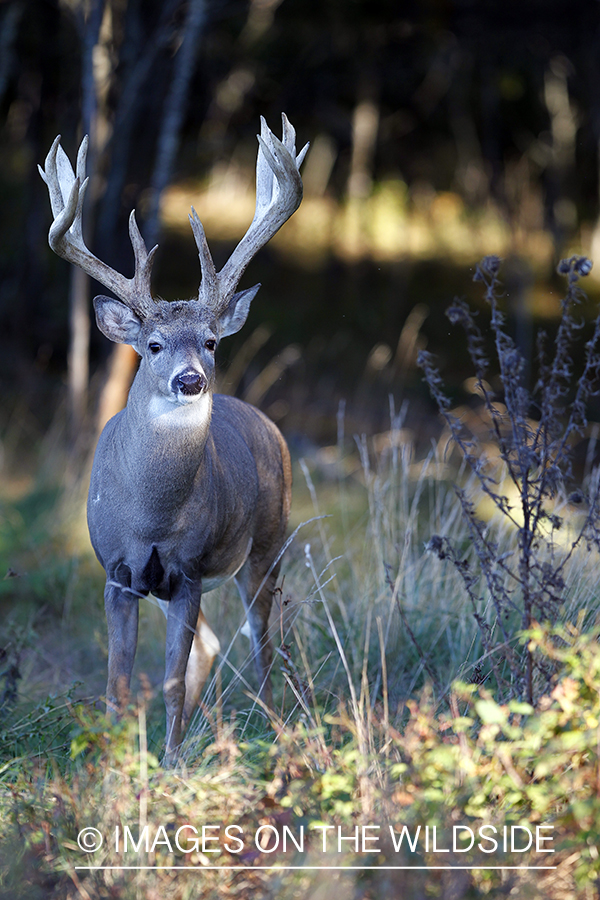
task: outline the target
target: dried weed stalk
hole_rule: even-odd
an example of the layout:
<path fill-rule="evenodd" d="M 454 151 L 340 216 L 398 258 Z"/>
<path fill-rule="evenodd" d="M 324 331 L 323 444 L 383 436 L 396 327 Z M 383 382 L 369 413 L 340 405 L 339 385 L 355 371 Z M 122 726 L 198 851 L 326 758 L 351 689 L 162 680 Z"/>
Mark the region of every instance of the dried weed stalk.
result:
<path fill-rule="evenodd" d="M 577 380 L 573 360 L 575 345 L 583 324 L 575 316 L 584 296 L 578 280 L 589 273 L 592 264 L 587 258 L 574 256 L 559 263 L 558 272 L 567 277 L 567 289 L 557 333 L 553 343 L 542 330 L 537 334 L 537 378 L 531 390 L 526 383 L 527 362 L 507 331 L 505 318 L 498 305 L 501 288 L 498 278 L 500 259 L 489 255 L 477 267 L 474 280 L 483 284 L 491 315 L 490 328 L 501 389 L 497 394 L 491 387 L 494 377 L 484 337 L 468 304 L 456 299 L 447 312 L 450 321 L 463 327 L 490 431 L 484 442 L 493 442 L 494 454 L 485 453 L 482 438 L 472 433 L 453 411 L 433 355 L 422 351 L 418 359 L 431 393 L 450 432 L 478 486 L 514 536 L 513 546 L 507 553 L 498 545 L 497 532 L 477 511 L 477 500 L 457 484 L 455 488 L 472 543 L 473 557 L 465 553 L 447 536 L 433 535 L 427 548 L 453 563 L 462 578 L 481 636 L 484 660 L 490 666 L 502 695 L 533 700 L 535 667 L 546 680 L 548 674 L 528 646 L 521 652 L 517 639 L 520 629 L 529 629 L 535 620 L 557 621 L 566 604 L 569 565 L 578 551 L 596 552 L 600 547 L 598 470 L 592 472 L 582 489 L 573 490 L 572 458 L 574 445 L 586 435 L 589 398 L 600 394 L 600 314 L 584 347 L 583 368 Z M 577 524 L 566 542 L 556 538 L 566 514 Z M 491 600 L 493 616 L 486 616 L 484 611 Z M 500 465 L 492 464 L 493 456 L 499 457 Z"/>

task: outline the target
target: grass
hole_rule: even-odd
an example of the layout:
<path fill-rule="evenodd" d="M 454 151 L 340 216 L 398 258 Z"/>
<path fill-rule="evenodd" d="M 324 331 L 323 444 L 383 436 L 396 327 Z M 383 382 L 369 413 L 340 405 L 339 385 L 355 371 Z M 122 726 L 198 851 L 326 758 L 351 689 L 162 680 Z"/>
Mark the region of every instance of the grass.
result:
<path fill-rule="evenodd" d="M 525 706 L 510 714 L 489 695 L 473 699 L 482 655 L 481 636 L 456 569 L 423 548 L 432 534 L 448 533 L 468 551 L 468 533 L 454 496 L 451 467 L 436 447 L 420 462 L 396 419 L 394 429 L 374 442 L 340 442 L 333 473 L 308 460 L 296 468 L 294 527 L 301 526 L 285 558 L 280 615 L 274 614 L 277 714 L 269 725 L 253 704 L 246 640 L 238 637 L 205 699 L 205 712 L 193 724 L 180 768 L 164 771 L 158 761 L 164 734 L 161 703 L 162 613 L 149 603 L 142 607 L 140 658 L 133 707 L 118 725 L 109 724 L 93 702 L 104 674 L 101 573 L 85 555 L 77 562 L 61 560 L 50 531 L 29 532 L 27 516 L 36 514 L 34 501 L 19 505 L 18 534 L 4 545 L 12 560 L 24 533 L 32 535 L 23 557 L 24 574 L 5 583 L 13 608 L 3 644 L 22 669 L 17 698 L 3 708 L 1 791 L 4 824 L 0 855 L 0 897 L 209 897 L 221 890 L 238 896 L 300 896 L 333 888 L 349 896 L 420 896 L 423 890 L 435 896 L 500 896 L 505 888 L 490 874 L 388 870 L 400 862 L 386 827 L 436 825 L 451 831 L 452 821 L 474 826 L 484 810 L 487 821 L 533 827 L 540 819 L 527 796 L 507 801 L 508 788 L 490 798 L 489 776 L 500 738 L 490 727 L 526 728 Z M 203 871 L 197 872 L 76 870 L 81 864 L 123 865 L 124 857 L 106 845 L 100 856 L 85 856 L 75 842 L 80 829 L 91 826 L 112 837 L 127 824 L 136 842 L 148 824 L 149 849 L 127 857 L 127 864 L 208 866 L 217 858 L 205 851 L 221 848 L 221 865 L 363 865 L 373 859 L 352 853 L 353 843 L 332 844 L 323 855 L 318 822 L 340 828 L 351 838 L 357 825 L 375 825 L 366 835 L 386 834 L 372 870 Z M 241 608 L 234 591 L 227 588 L 206 597 L 207 617 L 218 625 L 222 647 L 227 647 L 241 621 Z M 596 600 L 589 554 L 581 553 L 565 620 L 573 621 Z M 512 762 L 524 789 L 538 734 L 533 724 L 521 741 L 508 741 L 522 755 Z M 178 827 L 220 825 L 206 834 L 220 839 L 196 850 L 191 829 L 181 833 L 189 853 L 179 851 L 173 839 Z M 264 839 L 286 830 L 289 847 L 285 855 L 252 842 L 259 828 Z M 244 853 L 227 853 L 226 825 L 243 828 Z M 436 857 L 422 848 L 401 858 L 403 865 L 436 864 Z M 589 754 L 591 726 L 575 728 L 570 719 L 564 731 L 583 741 Z M 575 892 L 574 864 L 561 844 L 564 878 Z M 489 522 L 506 548 L 515 538 L 502 523 Z M 548 821 L 554 823 L 565 799 L 550 794 Z M 39 662 L 53 653 L 45 670 L 53 688 L 45 697 Z M 588 796 L 589 763 L 583 763 L 581 796 Z M 519 884 L 534 897 L 538 888 L 525 873 Z M 579 718 L 597 714 L 588 695 Z M 39 579 L 46 582 L 46 601 L 41 613 Z M 593 669 L 593 644 L 580 638 Z M 309 836 L 302 852 L 294 849 L 302 831 Z M 33 560 L 43 565 L 30 587 Z M 576 691 L 585 692 L 585 678 L 580 673 Z M 470 687 L 453 688 L 458 677 Z M 72 685 L 66 671 L 83 683 Z M 557 740 L 549 724 L 547 740 Z M 538 856 L 518 857 L 538 864 Z M 479 796 L 480 810 L 469 809 Z M 548 682 L 545 697 L 557 687 Z"/>

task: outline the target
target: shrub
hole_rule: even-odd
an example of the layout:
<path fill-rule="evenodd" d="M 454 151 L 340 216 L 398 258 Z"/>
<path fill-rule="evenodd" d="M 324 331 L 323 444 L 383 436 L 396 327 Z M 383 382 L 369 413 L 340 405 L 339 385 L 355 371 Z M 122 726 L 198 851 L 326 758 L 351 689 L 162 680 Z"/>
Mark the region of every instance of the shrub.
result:
<path fill-rule="evenodd" d="M 595 321 L 592 335 L 585 344 L 582 371 L 576 374 L 573 359 L 575 343 L 581 329 L 575 314 L 584 296 L 577 282 L 592 269 L 588 259 L 574 256 L 558 265 L 558 273 L 567 276 L 567 290 L 553 347 L 543 330 L 537 336 L 537 377 L 531 391 L 527 383 L 528 362 L 508 332 L 500 305 L 499 258 L 487 257 L 477 266 L 474 280 L 483 284 L 491 315 L 491 333 L 501 389 L 497 394 L 491 386 L 494 378 L 483 335 L 469 306 L 459 299 L 446 311 L 450 321 L 463 327 L 488 428 L 484 436 L 473 433 L 453 410 L 434 358 L 425 351 L 418 356 L 426 382 L 453 439 L 478 486 L 504 522 L 513 542 L 502 548 L 478 509 L 473 495 L 457 484 L 456 491 L 470 538 L 471 556 L 446 535 L 433 535 L 427 547 L 441 559 L 450 560 L 460 574 L 479 629 L 484 650 L 480 669 L 490 666 L 501 695 L 533 701 L 536 672 L 543 688 L 550 673 L 547 661 L 535 656 L 528 644 L 520 652 L 516 638 L 520 629 L 529 629 L 535 620 L 555 622 L 565 614 L 571 585 L 568 576 L 579 553 L 600 549 L 598 470 L 594 471 L 582 490 L 571 490 L 574 441 L 586 435 L 588 401 L 599 392 L 600 343 L 600 315 Z M 483 613 L 486 606 L 479 579 L 481 575 L 494 612 L 491 618 Z"/>

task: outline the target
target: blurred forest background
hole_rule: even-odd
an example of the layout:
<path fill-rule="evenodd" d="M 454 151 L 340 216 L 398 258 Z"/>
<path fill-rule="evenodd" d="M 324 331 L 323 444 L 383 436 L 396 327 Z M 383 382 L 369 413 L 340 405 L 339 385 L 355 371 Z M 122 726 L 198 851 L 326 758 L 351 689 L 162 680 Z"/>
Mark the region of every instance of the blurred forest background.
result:
<path fill-rule="evenodd" d="M 575 251 L 600 259 L 600 3 L 589 0 L 231 0 L 0 0 L 0 425 L 5 467 L 28 466 L 42 436 L 51 431 L 92 444 L 99 422 L 122 405 L 134 362 L 126 350 L 116 353 L 90 323 L 91 297 L 100 290 L 52 254 L 47 245 L 50 211 L 46 188 L 37 171 L 57 133 L 72 160 L 83 133 L 90 133 L 87 242 L 96 255 L 129 277 L 133 266 L 126 219 L 134 206 L 148 245 L 161 244 L 154 270 L 155 293 L 168 299 L 195 295 L 200 271 L 186 213 L 193 202 L 204 223 L 218 267 L 223 263 L 252 218 L 254 167 L 260 114 L 278 134 L 283 110 L 298 131 L 298 146 L 312 142 L 304 167 L 305 199 L 298 213 L 252 264 L 242 286 L 263 282 L 245 329 L 221 347 L 222 388 L 259 404 L 278 422 L 292 443 L 334 441 L 339 402 L 346 402 L 347 432 L 378 432 L 388 426 L 388 395 L 410 398 L 409 417 L 424 430 L 429 397 L 414 363 L 419 346 L 435 351 L 457 395 L 468 373 L 461 348 L 442 312 L 456 293 L 482 305 L 471 283 L 474 263 L 485 253 L 504 257 L 505 303 L 520 347 L 529 355 L 535 325 L 557 319 L 561 289 L 554 273 L 558 259 Z M 589 278 L 592 300 L 600 293 Z"/>

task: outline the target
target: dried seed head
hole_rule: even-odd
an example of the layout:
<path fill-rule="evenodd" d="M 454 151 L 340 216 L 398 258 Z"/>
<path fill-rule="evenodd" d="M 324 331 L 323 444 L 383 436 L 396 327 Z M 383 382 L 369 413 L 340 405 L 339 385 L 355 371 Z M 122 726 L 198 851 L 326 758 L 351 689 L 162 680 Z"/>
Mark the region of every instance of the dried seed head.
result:
<path fill-rule="evenodd" d="M 593 264 L 591 260 L 585 257 L 579 257 L 575 263 L 574 268 L 580 275 L 584 277 L 588 275 L 591 271 Z"/>
<path fill-rule="evenodd" d="M 587 257 L 575 255 L 569 258 L 561 260 L 557 268 L 558 274 L 564 275 L 568 275 L 571 271 L 582 277 L 589 275 L 593 266 L 593 262 Z"/>

